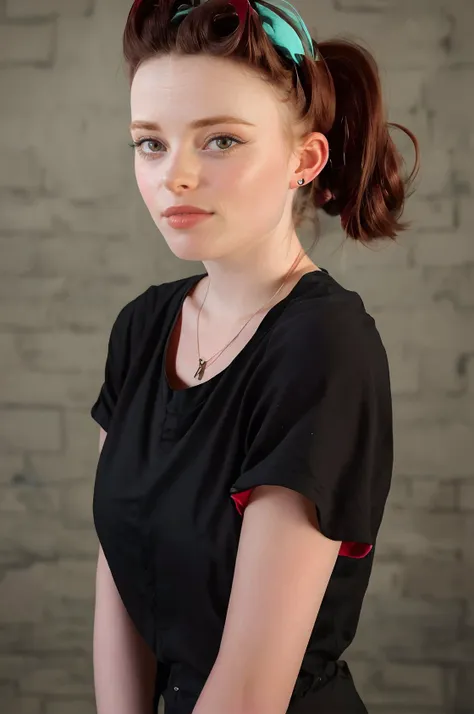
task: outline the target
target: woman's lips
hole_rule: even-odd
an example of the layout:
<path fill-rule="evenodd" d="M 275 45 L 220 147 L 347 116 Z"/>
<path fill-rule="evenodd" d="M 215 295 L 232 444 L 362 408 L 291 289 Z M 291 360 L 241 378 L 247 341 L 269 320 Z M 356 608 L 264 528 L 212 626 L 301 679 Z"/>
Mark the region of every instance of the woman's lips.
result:
<path fill-rule="evenodd" d="M 180 214 L 176 213 L 166 218 L 169 226 L 175 229 L 191 228 L 203 222 L 215 214 L 209 213 L 184 213 Z"/>

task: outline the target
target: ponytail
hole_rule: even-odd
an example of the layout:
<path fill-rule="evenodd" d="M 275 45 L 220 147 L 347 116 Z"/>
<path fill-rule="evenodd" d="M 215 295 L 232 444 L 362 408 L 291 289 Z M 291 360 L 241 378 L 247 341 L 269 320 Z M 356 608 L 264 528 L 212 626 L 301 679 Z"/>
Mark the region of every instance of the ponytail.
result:
<path fill-rule="evenodd" d="M 365 242 L 382 237 L 395 238 L 396 234 L 409 226 L 399 220 L 403 210 L 408 188 L 416 176 L 419 165 L 418 143 L 414 135 L 402 125 L 387 123 L 385 118 L 379 76 L 376 64 L 370 53 L 358 45 L 343 41 L 317 43 L 317 47 L 331 78 L 335 94 L 335 119 L 327 135 L 330 151 L 330 159 L 319 177 L 319 188 L 314 196 L 316 205 L 332 216 L 340 215 L 343 228 L 349 237 Z M 389 127 L 397 127 L 406 133 L 412 141 L 415 149 L 415 167 L 408 178 L 403 178 L 401 174 L 403 159 L 397 150 L 389 132 Z"/>

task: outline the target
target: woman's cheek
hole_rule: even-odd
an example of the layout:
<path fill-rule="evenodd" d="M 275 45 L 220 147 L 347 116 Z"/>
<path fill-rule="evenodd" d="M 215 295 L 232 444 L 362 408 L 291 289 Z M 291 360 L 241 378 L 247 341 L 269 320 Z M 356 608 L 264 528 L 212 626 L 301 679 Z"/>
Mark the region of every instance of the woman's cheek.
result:
<path fill-rule="evenodd" d="M 151 180 L 150 174 L 138 165 L 135 171 L 137 184 L 145 204 L 149 209 L 151 211 L 156 201 L 156 191 Z"/>
<path fill-rule="evenodd" d="M 235 200 L 236 204 L 238 198 L 251 199 L 259 188 L 259 175 L 254 166 L 250 165 L 248 161 L 234 161 L 230 160 L 227 165 L 221 166 L 212 179 L 213 186 L 218 190 L 220 194 L 226 196 L 231 200 Z M 221 160 L 224 165 L 225 160 Z"/>

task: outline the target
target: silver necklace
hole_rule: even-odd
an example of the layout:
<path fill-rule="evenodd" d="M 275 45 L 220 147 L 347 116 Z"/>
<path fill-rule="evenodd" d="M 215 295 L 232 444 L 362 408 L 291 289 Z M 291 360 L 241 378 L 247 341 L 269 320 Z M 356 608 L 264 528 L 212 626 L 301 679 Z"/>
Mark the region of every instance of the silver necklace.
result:
<path fill-rule="evenodd" d="M 281 291 L 294 270 L 296 269 L 304 255 L 304 251 L 300 251 L 296 259 L 286 275 L 284 281 L 272 297 L 248 319 L 233 339 L 214 355 L 207 360 L 202 359 L 201 356 L 199 342 L 199 319 L 209 291 L 210 283 L 210 279 L 205 296 L 198 313 L 197 322 L 197 346 L 199 365 L 194 377 L 201 381 L 203 378 L 205 373 L 206 367 L 213 363 L 239 336 L 252 319 L 268 305 L 269 305 Z"/>

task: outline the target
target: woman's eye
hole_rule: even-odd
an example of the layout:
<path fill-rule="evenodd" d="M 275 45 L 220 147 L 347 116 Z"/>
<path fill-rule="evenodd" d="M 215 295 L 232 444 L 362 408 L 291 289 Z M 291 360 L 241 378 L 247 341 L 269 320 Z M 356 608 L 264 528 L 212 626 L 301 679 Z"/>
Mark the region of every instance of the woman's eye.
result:
<path fill-rule="evenodd" d="M 231 136 L 223 135 L 221 136 L 215 137 L 211 139 L 209 143 L 216 142 L 229 142 L 234 143 L 241 144 L 242 142 Z M 229 146 L 225 147 L 226 146 L 222 147 L 224 151 L 228 151 L 233 148 L 235 148 L 233 146 Z"/>
<path fill-rule="evenodd" d="M 136 149 L 139 155 L 146 159 L 153 158 L 153 156 L 162 153 L 164 146 L 160 141 L 153 139 L 144 139 L 133 142 L 130 146 Z M 206 143 L 206 147 L 215 142 L 218 145 L 217 154 L 223 154 L 230 153 L 235 148 L 235 144 L 239 145 L 244 143 L 243 141 L 232 136 L 228 135 L 219 135 L 210 138 Z"/>
<path fill-rule="evenodd" d="M 159 149 L 156 151 L 152 149 L 151 151 L 145 150 L 144 146 L 145 147 L 149 148 L 152 144 L 159 147 L 164 145 L 157 140 L 145 139 L 142 140 L 134 143 L 134 145 L 137 149 L 139 154 L 147 156 L 159 153 Z"/>

